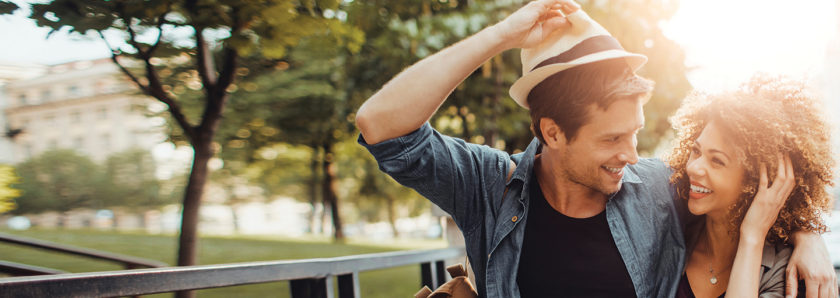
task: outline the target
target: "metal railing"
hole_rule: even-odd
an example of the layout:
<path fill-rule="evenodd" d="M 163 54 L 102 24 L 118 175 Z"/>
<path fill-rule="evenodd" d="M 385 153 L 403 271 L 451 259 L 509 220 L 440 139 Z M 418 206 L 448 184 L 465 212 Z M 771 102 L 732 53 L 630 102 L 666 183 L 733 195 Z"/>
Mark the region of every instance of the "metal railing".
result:
<path fill-rule="evenodd" d="M 435 288 L 446 282 L 444 260 L 464 257 L 464 248 L 444 248 L 446 249 L 403 251 L 357 255 L 339 257 L 281 261 L 271 261 L 129 270 L 102 272 L 62 274 L 43 276 L 13 277 L 0 279 L 0 297 L 100 297 L 129 296 L 272 282 L 289 281 L 292 298 L 311 297 L 334 297 L 337 288 L 337 296 L 343 298 L 360 296 L 358 272 L 416 264 L 421 264 L 421 284 Z"/>
<path fill-rule="evenodd" d="M 91 249 L 56 243 L 42 240 L 0 233 L 0 243 L 6 243 L 67 254 L 85 257 L 121 264 L 125 269 L 148 268 L 165 267 L 170 265 L 159 261 L 107 252 Z M 9 262 L 4 261 L 0 261 L 0 272 L 16 276 L 25 275 L 36 275 L 55 274 L 66 273 L 59 270 Z"/>

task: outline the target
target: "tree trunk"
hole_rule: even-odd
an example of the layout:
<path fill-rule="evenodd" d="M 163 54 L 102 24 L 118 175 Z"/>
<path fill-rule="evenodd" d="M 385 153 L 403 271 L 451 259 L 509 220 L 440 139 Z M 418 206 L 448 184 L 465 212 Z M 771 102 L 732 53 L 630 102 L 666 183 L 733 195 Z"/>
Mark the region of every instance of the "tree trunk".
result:
<path fill-rule="evenodd" d="M 177 266 L 188 266 L 197 264 L 197 257 L 196 253 L 198 245 L 197 226 L 199 219 L 199 211 L 202 197 L 208 175 L 208 162 L 212 155 L 212 150 L 209 141 L 203 141 L 194 143 L 194 158 L 190 174 L 183 201 L 181 228 L 179 239 L 179 245 Z M 194 292 L 190 291 L 182 291 L 176 293 L 176 297 L 183 298 L 194 297 Z"/>
<path fill-rule="evenodd" d="M 229 207 L 231 210 L 232 219 L 232 223 L 235 235 L 239 233 L 241 228 L 240 227 L 239 223 L 238 208 L 239 204 L 237 203 L 233 203 L 235 204 L 230 204 Z"/>
<path fill-rule="evenodd" d="M 311 208 L 309 216 L 309 233 L 315 233 L 316 231 L 317 222 L 319 218 L 317 215 L 318 193 L 319 171 L 318 173 L 319 165 L 319 146 L 311 146 L 312 150 L 313 150 L 310 165 L 311 178 L 309 180 L 309 201 Z"/>
<path fill-rule="evenodd" d="M 396 222 L 395 198 L 390 195 L 386 195 L 387 215 L 389 223 L 392 229 L 394 238 L 399 238 L 399 232 L 396 225 L 395 220 Z"/>
<path fill-rule="evenodd" d="M 208 174 L 208 162 L 212 155 L 209 141 L 202 144 L 196 144 L 194 148 L 194 159 L 191 170 L 183 201 L 181 232 L 179 239 L 178 266 L 187 266 L 196 264 L 197 260 L 196 252 L 197 244 L 197 225 L 199 217 L 199 209 Z"/>
<path fill-rule="evenodd" d="M 335 163 L 334 165 L 333 155 L 331 151 L 332 143 L 323 143 L 324 160 L 322 165 L 324 177 L 323 176 L 322 190 L 322 194 L 324 202 L 329 204 L 331 213 L 334 230 L 334 239 L 341 242 L 344 238 L 338 205 L 338 200 L 336 192 L 336 180 L 337 171 Z"/>

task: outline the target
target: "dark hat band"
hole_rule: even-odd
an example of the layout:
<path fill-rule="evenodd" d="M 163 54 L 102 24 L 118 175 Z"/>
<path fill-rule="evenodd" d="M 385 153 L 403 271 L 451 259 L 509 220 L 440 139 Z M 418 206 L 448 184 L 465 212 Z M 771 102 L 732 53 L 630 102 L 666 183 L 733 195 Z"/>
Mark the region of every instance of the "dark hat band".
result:
<path fill-rule="evenodd" d="M 587 38 L 570 49 L 551 58 L 545 60 L 532 69 L 531 71 L 547 65 L 561 63 L 565 63 L 590 54 L 610 50 L 624 50 L 616 39 L 611 36 L 605 35 L 600 35 L 588 38 Z"/>

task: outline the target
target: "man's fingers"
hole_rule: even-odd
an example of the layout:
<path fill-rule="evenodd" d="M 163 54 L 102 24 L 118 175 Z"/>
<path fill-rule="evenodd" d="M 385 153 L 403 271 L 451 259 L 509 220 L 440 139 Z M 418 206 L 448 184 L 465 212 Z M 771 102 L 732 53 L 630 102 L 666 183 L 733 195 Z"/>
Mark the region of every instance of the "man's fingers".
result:
<path fill-rule="evenodd" d="M 791 298 L 795 297 L 798 293 L 798 279 L 797 272 L 796 268 L 792 267 L 787 267 L 786 278 L 786 297 Z"/>
<path fill-rule="evenodd" d="M 536 5 L 543 9 L 544 10 L 551 9 L 556 5 L 560 4 L 560 0 L 536 0 L 538 1 L 533 1 L 528 4 L 531 5 Z"/>
<path fill-rule="evenodd" d="M 831 291 L 828 284 L 823 284 L 820 286 L 819 297 L 824 298 L 836 298 L 836 296 L 831 296 L 830 291 L 831 293 Z"/>
<path fill-rule="evenodd" d="M 576 11 L 581 7 L 579 4 L 572 0 L 561 0 L 562 5 L 565 7 L 564 12 L 565 13 L 572 13 Z"/>
<path fill-rule="evenodd" d="M 805 279 L 806 289 L 806 298 L 819 298 L 818 293 L 819 295 L 819 291 L 820 285 L 816 280 L 807 278 Z"/>

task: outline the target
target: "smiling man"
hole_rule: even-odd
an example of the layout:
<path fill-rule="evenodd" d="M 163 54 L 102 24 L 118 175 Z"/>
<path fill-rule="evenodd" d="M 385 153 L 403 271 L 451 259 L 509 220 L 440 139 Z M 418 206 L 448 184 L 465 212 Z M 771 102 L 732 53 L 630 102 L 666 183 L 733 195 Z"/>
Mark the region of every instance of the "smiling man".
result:
<path fill-rule="evenodd" d="M 355 118 L 361 133 L 359 142 L 373 154 L 382 170 L 406 186 L 412 187 L 451 215 L 463 233 L 478 292 L 483 297 L 673 297 L 685 262 L 685 248 L 680 215 L 686 207 L 675 205 L 673 187 L 667 182 L 671 173 L 661 160 L 638 158 L 635 136 L 644 124 L 643 107 L 654 85 L 634 72 L 648 60 L 644 56 L 626 52 L 611 35 L 570 1 L 542 0 L 529 3 L 503 21 L 414 64 L 398 75 L 363 104 Z M 524 108 L 530 109 L 532 125 L 536 138 L 523 153 L 512 155 L 438 133 L 427 122 L 454 88 L 488 59 L 511 48 L 522 48 L 523 76 L 510 88 L 511 97 Z"/>

